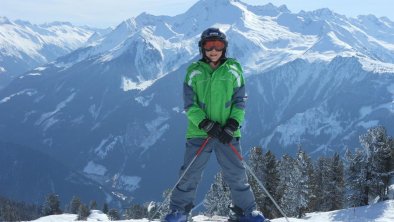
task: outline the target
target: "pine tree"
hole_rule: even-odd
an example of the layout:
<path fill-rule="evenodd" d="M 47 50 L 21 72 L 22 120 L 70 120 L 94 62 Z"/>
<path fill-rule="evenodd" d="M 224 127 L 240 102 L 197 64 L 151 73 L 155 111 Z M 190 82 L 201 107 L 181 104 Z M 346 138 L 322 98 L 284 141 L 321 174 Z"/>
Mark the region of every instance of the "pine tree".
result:
<path fill-rule="evenodd" d="M 267 151 L 264 156 L 263 163 L 264 163 L 263 168 L 263 184 L 267 190 L 275 200 L 278 200 L 277 189 L 279 184 L 279 180 L 278 161 L 277 161 L 275 156 L 271 151 Z M 261 209 L 268 218 L 275 218 L 280 216 L 280 213 L 269 198 L 267 195 L 264 199 L 264 203 Z"/>
<path fill-rule="evenodd" d="M 78 218 L 76 219 L 81 220 L 87 220 L 88 216 L 89 218 L 90 212 L 87 206 L 83 204 L 80 204 L 78 211 Z"/>
<path fill-rule="evenodd" d="M 113 221 L 120 220 L 120 216 L 117 210 L 115 209 L 110 209 L 108 213 L 108 216 L 109 220 Z"/>
<path fill-rule="evenodd" d="M 319 158 L 315 164 L 314 171 L 314 173 L 311 179 L 312 180 L 312 184 L 311 188 L 312 190 L 311 199 L 309 207 L 308 207 L 310 212 L 319 211 L 321 211 L 321 207 L 323 199 L 323 175 L 325 163 L 325 158 L 323 157 L 319 157 Z"/>
<path fill-rule="evenodd" d="M 394 138 L 389 138 L 389 146 L 391 151 L 391 155 L 390 156 L 391 160 L 390 163 L 391 161 L 390 171 L 390 173 L 391 171 L 390 176 L 392 182 L 394 175 Z"/>
<path fill-rule="evenodd" d="M 347 205 L 351 207 L 355 207 L 368 205 L 368 195 L 367 172 L 367 167 L 366 154 L 361 149 L 356 149 L 355 153 L 353 154 L 347 149 L 346 156 L 347 165 L 346 170 L 346 195 Z"/>
<path fill-rule="evenodd" d="M 337 210 L 342 208 L 343 207 L 344 199 L 344 168 L 343 162 L 340 158 L 338 153 L 335 153 L 335 154 L 332 159 L 331 164 L 330 178 L 331 186 L 330 185 L 332 203 L 330 208 L 329 211 Z"/>
<path fill-rule="evenodd" d="M 251 149 L 249 159 L 249 164 L 251 169 L 255 174 L 260 181 L 263 181 L 263 176 L 264 172 L 263 171 L 265 166 L 264 165 L 265 162 L 262 148 L 259 147 L 255 147 Z M 268 216 L 265 207 L 265 195 L 258 184 L 258 183 L 254 177 L 250 175 L 249 171 L 248 174 L 248 181 L 254 194 L 257 206 L 257 208 L 263 211 L 264 215 Z"/>
<path fill-rule="evenodd" d="M 20 218 L 17 212 L 16 206 L 12 205 L 11 203 L 7 201 L 6 203 L 2 203 L 0 206 L 0 221 L 20 221 Z"/>
<path fill-rule="evenodd" d="M 231 203 L 230 189 L 228 185 L 224 182 L 222 173 L 221 171 L 215 175 L 215 179 L 210 189 L 206 195 L 203 203 L 206 209 L 206 212 L 211 215 L 216 215 L 227 216 L 229 213 L 229 209 L 228 207 Z"/>
<path fill-rule="evenodd" d="M 139 204 L 134 204 L 128 208 L 125 213 L 126 215 L 126 219 L 138 219 L 147 218 L 148 216 L 147 208 Z"/>
<path fill-rule="evenodd" d="M 322 211 L 322 207 L 321 206 L 323 202 L 323 178 L 325 163 L 326 159 L 323 157 L 319 157 L 319 158 L 315 164 L 314 171 L 314 173 L 311 178 L 312 184 L 311 188 L 312 190 L 311 199 L 309 207 L 308 207 L 310 212 L 321 211 Z"/>
<path fill-rule="evenodd" d="M 369 189 L 371 197 L 379 196 L 382 200 L 387 199 L 389 183 L 390 183 L 390 176 L 392 160 L 391 155 L 390 138 L 387 136 L 386 129 L 382 126 L 372 128 L 368 129 L 367 133 L 360 136 L 360 142 L 364 149 L 367 155 L 367 177 Z"/>
<path fill-rule="evenodd" d="M 94 200 L 92 200 L 89 205 L 90 210 L 96 210 L 97 208 L 97 202 Z"/>
<path fill-rule="evenodd" d="M 284 198 L 284 191 L 288 189 L 290 181 L 290 173 L 294 166 L 294 159 L 290 156 L 288 154 L 284 154 L 278 164 L 279 176 L 280 179 L 277 191 L 278 201 L 279 199 L 279 204 L 282 208 L 287 205 L 289 205 L 285 202 L 282 201 L 286 200 Z"/>
<path fill-rule="evenodd" d="M 292 216 L 296 216 L 300 218 L 305 215 L 306 210 L 309 204 L 309 185 L 310 183 L 308 173 L 308 160 L 309 158 L 305 152 L 299 149 L 296 160 L 293 161 L 292 168 L 288 168 L 289 172 L 289 181 L 288 186 L 283 195 L 281 201 L 283 208 L 288 215 Z"/>
<path fill-rule="evenodd" d="M 316 173 L 315 178 L 316 186 L 314 190 L 316 198 L 316 206 L 315 211 L 330 211 L 342 208 L 343 203 L 344 187 L 344 181 L 343 164 L 337 152 L 332 158 L 324 157 L 320 157 L 317 164 L 316 169 Z"/>
<path fill-rule="evenodd" d="M 103 213 L 108 214 L 109 208 L 107 203 L 104 203 L 103 206 L 103 211 L 102 209 Z"/>
<path fill-rule="evenodd" d="M 60 209 L 60 203 L 59 198 L 57 194 L 50 194 L 47 196 L 42 209 L 44 215 L 48 215 L 61 214 L 62 212 Z"/>
<path fill-rule="evenodd" d="M 73 197 L 70 203 L 70 213 L 75 214 L 77 214 L 79 210 L 79 208 L 81 204 L 80 198 L 76 196 L 73 196 Z"/>
<path fill-rule="evenodd" d="M 34 220 L 42 216 L 41 212 L 41 208 L 42 207 L 31 204 L 27 204 L 23 202 L 16 202 L 0 196 L 0 221 L 29 221 Z"/>
<path fill-rule="evenodd" d="M 170 210 L 170 198 L 166 198 L 170 193 L 171 190 L 169 189 L 167 189 L 163 192 L 162 197 L 164 200 L 164 202 L 158 204 L 157 207 L 161 204 L 161 208 L 157 215 L 155 217 L 159 217 L 161 218 L 165 216 Z M 149 211 L 153 214 L 156 210 L 156 209 Z M 151 217 L 151 215 L 148 216 Z M 157 218 L 153 218 L 155 219 Z"/>
<path fill-rule="evenodd" d="M 145 206 L 147 210 L 147 218 L 151 218 L 156 211 L 157 210 L 157 206 L 156 202 L 152 201 L 148 203 L 145 203 Z"/>

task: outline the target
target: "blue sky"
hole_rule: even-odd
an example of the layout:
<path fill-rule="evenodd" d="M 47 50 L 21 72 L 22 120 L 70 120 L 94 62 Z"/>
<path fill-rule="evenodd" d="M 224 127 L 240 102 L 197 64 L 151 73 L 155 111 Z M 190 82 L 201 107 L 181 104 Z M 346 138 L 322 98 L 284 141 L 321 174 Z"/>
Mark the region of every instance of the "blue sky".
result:
<path fill-rule="evenodd" d="M 184 12 L 199 0 L 1 0 L 0 12 L 0 16 L 5 16 L 12 20 L 20 19 L 29 21 L 36 24 L 55 21 L 68 21 L 76 25 L 86 25 L 103 28 L 117 25 L 124 20 L 138 15 L 143 12 L 147 12 L 156 15 L 176 15 Z M 251 5 L 264 5 L 270 2 L 277 6 L 284 4 L 293 12 L 298 12 L 301 10 L 309 11 L 321 8 L 329 8 L 337 13 L 352 17 L 363 14 L 373 14 L 378 17 L 385 16 L 394 21 L 393 0 L 270 0 L 240 0 Z"/>

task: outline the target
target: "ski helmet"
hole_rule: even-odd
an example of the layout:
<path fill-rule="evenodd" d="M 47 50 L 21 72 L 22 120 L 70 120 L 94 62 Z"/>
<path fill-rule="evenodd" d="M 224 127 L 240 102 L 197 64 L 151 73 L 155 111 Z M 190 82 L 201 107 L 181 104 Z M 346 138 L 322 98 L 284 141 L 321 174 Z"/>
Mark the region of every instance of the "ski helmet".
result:
<path fill-rule="evenodd" d="M 223 51 L 222 58 L 226 56 L 225 55 L 228 44 L 226 37 L 226 35 L 217 28 L 209 28 L 202 32 L 198 45 L 201 53 L 202 53 L 203 57 L 205 57 L 204 43 L 209 40 L 218 40 L 224 43 L 225 47 Z"/>

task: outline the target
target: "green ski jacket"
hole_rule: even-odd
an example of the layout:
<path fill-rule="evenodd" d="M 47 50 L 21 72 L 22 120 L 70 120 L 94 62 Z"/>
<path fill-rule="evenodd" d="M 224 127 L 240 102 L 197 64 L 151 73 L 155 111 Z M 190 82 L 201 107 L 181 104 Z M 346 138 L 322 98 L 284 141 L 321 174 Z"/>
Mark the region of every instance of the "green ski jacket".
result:
<path fill-rule="evenodd" d="M 214 71 L 209 64 L 201 60 L 193 63 L 188 67 L 183 89 L 184 106 L 188 120 L 188 125 L 186 138 L 203 138 L 207 137 L 207 133 L 203 130 L 199 129 L 199 124 L 206 118 L 218 122 L 223 126 L 229 118 L 233 118 L 241 125 L 244 119 L 245 111 L 245 102 L 246 98 L 245 91 L 245 85 L 242 68 L 236 59 L 228 58 Z M 239 129 L 234 133 L 234 137 L 242 137 Z"/>

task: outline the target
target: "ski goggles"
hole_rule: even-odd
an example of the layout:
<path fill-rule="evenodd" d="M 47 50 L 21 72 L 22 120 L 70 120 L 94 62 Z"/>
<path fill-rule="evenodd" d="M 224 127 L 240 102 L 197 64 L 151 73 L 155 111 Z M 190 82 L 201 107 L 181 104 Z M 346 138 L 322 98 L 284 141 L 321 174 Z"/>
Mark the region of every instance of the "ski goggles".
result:
<path fill-rule="evenodd" d="M 225 48 L 225 44 L 221 41 L 217 40 L 210 40 L 205 42 L 203 47 L 205 51 L 212 51 L 214 49 L 217 51 L 221 51 Z"/>

